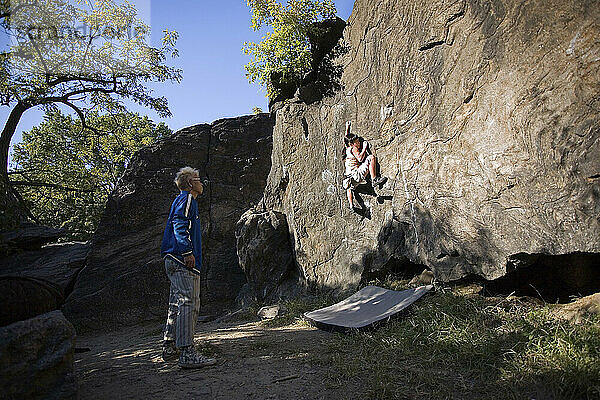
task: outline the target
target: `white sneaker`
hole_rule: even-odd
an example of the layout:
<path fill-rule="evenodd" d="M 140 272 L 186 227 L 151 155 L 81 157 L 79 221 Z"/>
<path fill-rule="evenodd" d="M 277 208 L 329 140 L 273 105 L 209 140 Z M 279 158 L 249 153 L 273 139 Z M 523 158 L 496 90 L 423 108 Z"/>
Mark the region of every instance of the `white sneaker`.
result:
<path fill-rule="evenodd" d="M 175 346 L 175 342 L 173 341 L 165 341 L 163 342 L 162 351 L 162 357 L 163 361 L 167 362 L 168 361 L 173 361 L 178 358 L 180 354 L 180 350 Z"/>
<path fill-rule="evenodd" d="M 193 346 L 187 346 L 182 348 L 182 351 L 178 363 L 179 367 L 186 369 L 197 368 L 213 365 L 217 363 L 217 359 L 207 357 L 197 353 Z"/>

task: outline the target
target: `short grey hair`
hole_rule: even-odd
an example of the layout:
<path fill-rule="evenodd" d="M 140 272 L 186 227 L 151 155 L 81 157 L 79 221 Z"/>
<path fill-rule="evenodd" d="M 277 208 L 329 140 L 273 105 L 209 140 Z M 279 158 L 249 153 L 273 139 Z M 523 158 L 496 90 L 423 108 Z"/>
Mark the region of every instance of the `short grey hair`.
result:
<path fill-rule="evenodd" d="M 180 169 L 177 173 L 175 177 L 175 183 L 180 190 L 189 190 L 191 187 L 190 182 L 189 184 L 190 179 L 199 177 L 199 172 L 198 170 L 188 166 L 187 166 Z"/>

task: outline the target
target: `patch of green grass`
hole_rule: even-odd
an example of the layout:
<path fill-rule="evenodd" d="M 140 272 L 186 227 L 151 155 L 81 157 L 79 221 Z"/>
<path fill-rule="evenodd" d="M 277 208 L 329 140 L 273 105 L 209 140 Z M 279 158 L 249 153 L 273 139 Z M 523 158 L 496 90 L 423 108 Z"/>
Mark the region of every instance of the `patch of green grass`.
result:
<path fill-rule="evenodd" d="M 407 279 L 402 275 L 391 274 L 382 279 L 376 279 L 366 282 L 363 286 L 372 285 L 382 287 L 391 290 L 395 290 L 399 291 L 408 289 L 415 286 L 408 285 L 410 280 L 411 279 Z"/>
<path fill-rule="evenodd" d="M 426 296 L 410 307 L 408 314 L 381 325 L 376 330 L 332 335 L 325 343 L 326 348 L 308 350 L 307 359 L 328 369 L 327 384 L 333 387 L 352 385 L 357 388 L 357 396 L 372 399 L 538 399 L 542 398 L 563 399 L 600 399 L 600 317 L 591 315 L 582 323 L 577 325 L 553 318 L 550 307 L 500 298 L 487 298 L 476 295 L 463 295 L 439 287 L 437 292 Z M 340 297 L 328 296 L 296 299 L 285 302 L 287 314 L 261 323 L 270 328 L 304 323 L 301 314 L 336 303 Z M 368 283 L 396 290 L 409 288 L 408 281 L 390 278 Z"/>
<path fill-rule="evenodd" d="M 436 293 L 425 297 L 411 307 L 409 316 L 393 320 L 374 331 L 334 335 L 328 345 L 328 356 L 314 358 L 319 363 L 332 364 L 334 368 L 331 384 L 358 379 L 365 390 L 364 396 L 377 399 L 405 398 L 460 399 L 467 398 L 496 399 L 551 398 L 571 399 L 600 398 L 600 324 L 598 318 L 591 318 L 579 326 L 556 320 L 550 315 L 549 307 L 535 307 L 512 303 L 504 303 L 476 296 L 467 297 L 446 293 Z"/>

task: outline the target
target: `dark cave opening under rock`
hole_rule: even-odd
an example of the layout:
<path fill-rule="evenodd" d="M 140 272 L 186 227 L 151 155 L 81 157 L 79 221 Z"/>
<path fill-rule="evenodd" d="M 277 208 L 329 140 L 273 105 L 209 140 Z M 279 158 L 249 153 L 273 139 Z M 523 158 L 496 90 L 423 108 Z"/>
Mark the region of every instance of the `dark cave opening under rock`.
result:
<path fill-rule="evenodd" d="M 362 285 L 375 281 L 385 281 L 387 278 L 392 277 L 399 279 L 410 279 L 422 273 L 424 270 L 429 268 L 425 265 L 414 263 L 403 257 L 391 257 L 388 261 L 381 266 L 375 269 L 367 269 L 362 273 L 361 282 Z"/>
<path fill-rule="evenodd" d="M 570 254 L 558 255 L 532 254 L 519 253 L 509 259 L 509 265 L 514 269 L 505 276 L 492 281 L 486 281 L 484 285 L 483 294 L 487 296 L 509 295 L 537 297 L 548 303 L 568 303 L 575 298 L 591 295 L 600 291 L 600 253 L 575 252 Z"/>

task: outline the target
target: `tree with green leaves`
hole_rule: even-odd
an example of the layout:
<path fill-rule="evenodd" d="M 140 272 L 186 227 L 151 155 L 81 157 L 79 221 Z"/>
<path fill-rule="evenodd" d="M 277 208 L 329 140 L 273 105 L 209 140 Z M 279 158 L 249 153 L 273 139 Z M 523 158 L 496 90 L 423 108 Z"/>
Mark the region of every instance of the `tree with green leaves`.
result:
<path fill-rule="evenodd" d="M 26 202 L 29 209 L 40 222 L 46 225 L 65 229 L 68 239 L 87 240 L 94 231 L 109 195 L 116 186 L 134 152 L 142 147 L 171 134 L 171 130 L 163 123 L 155 124 L 149 119 L 133 113 L 122 113 L 110 115 L 99 115 L 92 113 L 87 116 L 87 122 L 101 131 L 100 135 L 90 129 L 83 129 L 81 120 L 54 110 L 46 115 L 43 123 L 23 134 L 23 141 L 15 146 L 13 152 L 14 169 L 9 173 L 12 185 Z"/>
<path fill-rule="evenodd" d="M 178 33 L 165 30 L 160 48 L 148 45 L 150 28 L 138 18 L 135 7 L 126 1 L 119 4 L 112 0 L 0 0 L 0 27 L 10 36 L 10 47 L 0 53 L 0 105 L 11 109 L 0 134 L 0 188 L 10 187 L 7 162 L 10 143 L 22 115 L 31 108 L 41 106 L 48 111 L 55 111 L 58 104 L 70 108 L 79 119 L 82 128 L 101 134 L 100 130 L 92 124 L 88 117 L 89 112 L 121 113 L 125 111 L 123 101 L 127 99 L 154 110 L 162 117 L 171 116 L 166 98 L 154 96 L 147 82 L 181 82 L 181 71 L 166 64 L 167 57 L 177 57 L 176 41 Z M 5 219 L 5 210 L 0 210 L 0 220 Z"/>
<path fill-rule="evenodd" d="M 288 0 L 286 6 L 276 0 L 246 0 L 252 11 L 251 27 L 255 32 L 266 26 L 272 27 L 272 32 L 267 32 L 259 43 L 245 42 L 243 48 L 244 53 L 251 56 L 251 61 L 245 66 L 247 79 L 252 83 L 257 81 L 266 88 L 267 97 L 273 101 L 280 93 L 279 86 L 286 85 L 298 86 L 304 75 L 311 70 L 311 56 L 308 35 L 314 23 L 323 20 L 335 17 L 336 11 L 333 0 Z M 274 80 L 278 80 L 278 85 L 274 85 Z"/>

